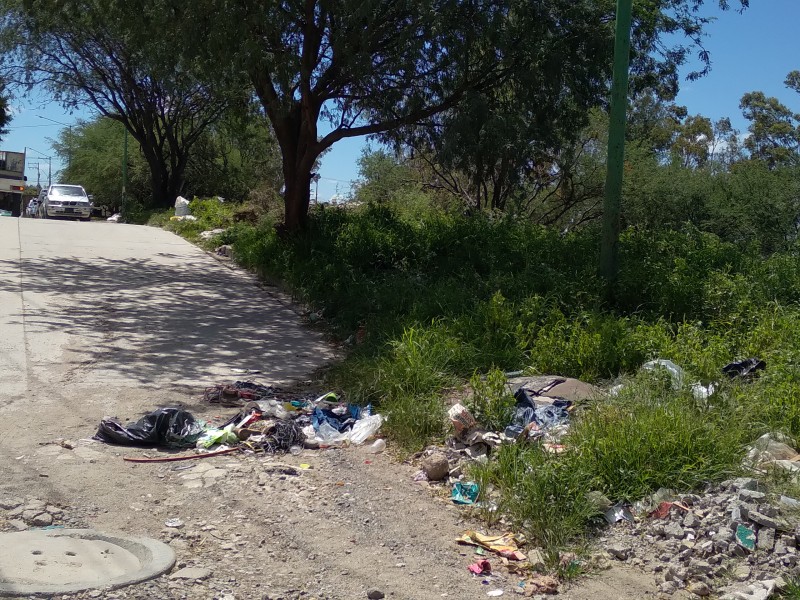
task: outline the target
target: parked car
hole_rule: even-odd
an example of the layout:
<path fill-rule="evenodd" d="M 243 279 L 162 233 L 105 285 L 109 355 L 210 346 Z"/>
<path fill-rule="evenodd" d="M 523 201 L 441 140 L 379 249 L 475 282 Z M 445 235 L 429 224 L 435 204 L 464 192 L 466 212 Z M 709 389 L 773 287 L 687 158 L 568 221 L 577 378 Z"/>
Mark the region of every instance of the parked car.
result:
<path fill-rule="evenodd" d="M 78 218 L 87 221 L 91 218 L 92 205 L 88 195 L 82 186 L 65 184 L 54 184 L 42 191 L 39 198 L 39 216 L 43 218 L 60 217 L 67 217 Z"/>
<path fill-rule="evenodd" d="M 31 199 L 28 204 L 25 210 L 25 216 L 32 218 L 37 216 L 40 199 L 37 197 Z"/>

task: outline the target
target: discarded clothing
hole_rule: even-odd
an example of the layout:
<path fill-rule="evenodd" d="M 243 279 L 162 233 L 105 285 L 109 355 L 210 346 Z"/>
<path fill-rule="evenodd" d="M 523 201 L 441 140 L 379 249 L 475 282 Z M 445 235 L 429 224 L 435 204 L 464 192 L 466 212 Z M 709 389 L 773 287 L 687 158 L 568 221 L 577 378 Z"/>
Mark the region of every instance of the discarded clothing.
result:
<path fill-rule="evenodd" d="M 454 486 L 451 495 L 452 501 L 457 504 L 464 505 L 471 505 L 475 503 L 479 494 L 479 487 L 477 483 L 471 482 L 466 483 L 458 482 Z"/>
<path fill-rule="evenodd" d="M 326 409 L 318 407 L 315 408 L 311 418 L 311 422 L 315 430 L 319 431 L 320 426 L 325 422 L 340 433 L 351 428 L 355 422 L 360 417 L 361 407 L 351 404 L 349 404 L 343 414 L 338 414 L 331 409 Z"/>
<path fill-rule="evenodd" d="M 490 536 L 474 531 L 466 531 L 456 543 L 483 547 L 503 557 L 513 560 L 525 560 L 526 556 L 518 549 L 517 539 L 514 534 L 509 532 L 499 536 Z"/>
<path fill-rule="evenodd" d="M 750 380 L 756 377 L 758 373 L 766 368 L 766 362 L 757 358 L 748 358 L 740 361 L 730 363 L 722 368 L 722 373 L 731 378 L 742 378 L 746 380 Z"/>
<path fill-rule="evenodd" d="M 573 402 L 559 398 L 546 398 L 553 401 L 549 404 L 538 404 L 529 391 L 524 388 L 520 388 L 515 395 L 517 405 L 512 422 L 504 432 L 507 437 L 515 438 L 522 434 L 531 424 L 535 424 L 535 429 L 543 431 L 569 421 L 569 409 Z"/>
<path fill-rule="evenodd" d="M 161 408 L 144 416 L 136 422 L 124 426 L 115 419 L 103 419 L 94 438 L 99 441 L 113 444 L 151 446 L 184 447 L 193 447 L 204 431 L 203 423 L 195 420 L 194 416 L 189 412 L 178 408 Z"/>

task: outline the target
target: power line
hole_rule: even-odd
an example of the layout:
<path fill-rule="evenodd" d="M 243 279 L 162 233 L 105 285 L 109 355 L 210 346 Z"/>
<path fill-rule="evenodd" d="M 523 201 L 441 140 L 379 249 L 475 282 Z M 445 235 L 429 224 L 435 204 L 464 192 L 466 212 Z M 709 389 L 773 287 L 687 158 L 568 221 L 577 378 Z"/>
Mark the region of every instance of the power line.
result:
<path fill-rule="evenodd" d="M 44 124 L 42 125 L 25 125 L 10 127 L 5 128 L 8 130 L 13 130 L 25 128 L 34 128 L 47 127 L 51 127 L 51 128 L 55 125 Z"/>

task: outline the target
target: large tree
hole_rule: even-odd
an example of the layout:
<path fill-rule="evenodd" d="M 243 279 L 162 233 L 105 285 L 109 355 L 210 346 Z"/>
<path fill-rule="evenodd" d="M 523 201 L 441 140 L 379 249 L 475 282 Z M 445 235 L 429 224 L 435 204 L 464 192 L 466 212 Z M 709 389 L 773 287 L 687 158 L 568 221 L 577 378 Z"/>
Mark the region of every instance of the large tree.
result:
<path fill-rule="evenodd" d="M 800 166 L 800 114 L 783 104 L 776 98 L 766 96 L 763 92 L 755 91 L 743 95 L 740 104 L 744 116 L 750 123 L 748 129 L 750 134 L 745 141 L 745 146 L 753 158 L 765 161 L 771 169 L 780 166 Z M 790 89 L 800 94 L 800 71 L 792 71 L 786 78 L 785 85 Z"/>
<path fill-rule="evenodd" d="M 607 91 L 614 12 L 613 0 L 469 0 L 200 0 L 182 5 L 180 22 L 187 26 L 192 39 L 205 39 L 204 45 L 184 46 L 184 50 L 205 52 L 208 71 L 218 71 L 220 64 L 235 64 L 248 74 L 271 122 L 282 151 L 285 192 L 285 224 L 290 230 L 302 227 L 306 221 L 312 166 L 321 153 L 342 138 L 379 134 L 430 121 L 433 116 L 450 111 L 461 129 L 461 101 L 470 100 L 469 111 L 480 120 L 473 123 L 495 146 L 505 144 L 505 154 L 515 154 L 519 137 L 525 138 L 527 156 L 533 156 L 555 134 L 579 131 L 586 119 L 576 117 L 586 105 L 599 103 Z M 703 0 L 643 0 L 637 3 L 635 37 L 637 75 L 651 83 L 670 79 L 687 57 L 690 44 L 667 47 L 662 41 L 671 33 L 687 34 L 692 42 L 699 42 L 707 19 L 696 14 Z M 521 169 L 486 168 L 479 160 L 463 161 L 467 168 L 483 170 L 486 177 L 513 182 Z M 505 115 L 487 118 L 484 104 L 493 107 L 501 103 Z M 480 95 L 487 90 L 500 90 L 484 100 Z"/>
<path fill-rule="evenodd" d="M 194 77 L 191 64 L 184 61 L 172 42 L 174 24 L 166 4 L 157 0 L 142 2 L 120 2 L 116 0 L 0 0 L 5 31 L 14 33 L 7 45 L 3 70 L 18 83 L 30 86 L 42 83 L 54 99 L 69 107 L 93 106 L 101 114 L 122 124 L 138 144 L 149 167 L 152 201 L 157 206 L 169 205 L 183 191 L 185 172 L 193 146 L 208 126 L 217 120 L 225 105 L 208 85 Z"/>

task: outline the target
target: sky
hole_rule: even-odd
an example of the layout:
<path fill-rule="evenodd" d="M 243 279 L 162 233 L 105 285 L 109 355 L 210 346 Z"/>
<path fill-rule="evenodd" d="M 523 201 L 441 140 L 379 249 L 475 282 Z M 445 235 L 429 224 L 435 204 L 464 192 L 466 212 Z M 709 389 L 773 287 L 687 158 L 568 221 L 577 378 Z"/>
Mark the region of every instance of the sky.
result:
<path fill-rule="evenodd" d="M 708 0 L 705 14 L 716 17 L 716 21 L 707 26 L 706 48 L 711 52 L 712 72 L 705 77 L 693 82 L 683 81 L 677 102 L 688 107 L 689 114 L 701 114 L 714 120 L 728 116 L 736 128 L 744 132 L 747 126 L 738 106 L 741 96 L 746 92 L 760 90 L 768 96 L 774 96 L 800 113 L 800 95 L 786 89 L 783 82 L 788 72 L 800 68 L 800 36 L 796 30 L 800 19 L 800 0 L 750 0 L 751 7 L 741 14 L 733 10 L 723 12 L 715 8 L 716 0 Z M 61 129 L 81 119 L 93 118 L 93 110 L 66 111 L 57 104 L 49 101 L 46 94 L 40 93 L 29 99 L 13 101 L 15 114 L 2 144 L 3 150 L 18 151 L 28 148 L 27 174 L 29 182 L 36 183 L 38 162 L 42 185 L 47 183 L 48 165 L 51 159 L 54 177 L 62 165 L 53 152 L 50 140 L 56 137 Z M 340 140 L 323 158 L 320 172 L 319 199 L 326 202 L 336 195 L 346 196 L 358 177 L 358 160 L 364 147 L 369 143 L 364 137 Z M 684 75 L 692 69 L 687 66 Z"/>

